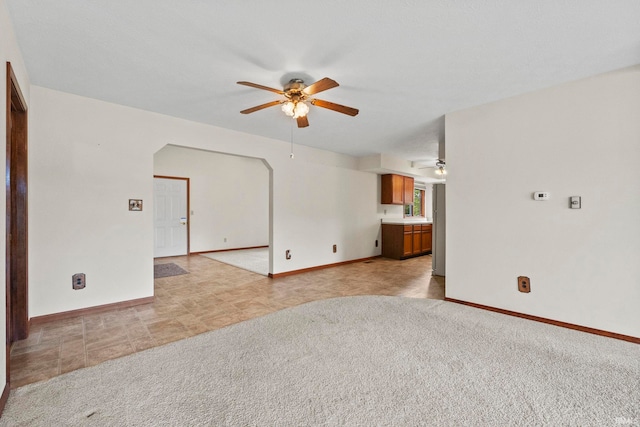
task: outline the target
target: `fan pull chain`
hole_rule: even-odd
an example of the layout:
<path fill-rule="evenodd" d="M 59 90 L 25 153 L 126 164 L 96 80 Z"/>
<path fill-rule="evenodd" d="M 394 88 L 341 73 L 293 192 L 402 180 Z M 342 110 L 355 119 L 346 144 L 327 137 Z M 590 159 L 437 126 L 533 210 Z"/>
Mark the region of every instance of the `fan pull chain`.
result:
<path fill-rule="evenodd" d="M 291 142 L 291 146 L 290 159 L 294 159 L 294 145 L 293 140 L 294 124 L 294 120 L 291 120 L 291 136 L 290 138 Z"/>

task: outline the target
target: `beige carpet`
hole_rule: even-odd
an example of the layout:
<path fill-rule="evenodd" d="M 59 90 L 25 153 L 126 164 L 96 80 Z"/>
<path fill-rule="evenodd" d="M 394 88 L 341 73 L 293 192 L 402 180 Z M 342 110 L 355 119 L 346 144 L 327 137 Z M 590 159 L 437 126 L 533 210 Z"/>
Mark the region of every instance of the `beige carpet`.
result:
<path fill-rule="evenodd" d="M 226 251 L 206 253 L 200 254 L 206 257 L 243 269 L 266 276 L 269 274 L 269 247 L 264 248 L 259 248 L 239 250 Z"/>
<path fill-rule="evenodd" d="M 536 426 L 540 425 L 589 426 L 639 425 L 640 417 L 640 346 L 630 343 L 542 324 L 442 301 L 393 297 L 345 297 L 310 303 L 81 370 L 12 391 L 0 426 L 50 426 L 83 425 L 110 426 L 343 426 L 417 426 Z"/>

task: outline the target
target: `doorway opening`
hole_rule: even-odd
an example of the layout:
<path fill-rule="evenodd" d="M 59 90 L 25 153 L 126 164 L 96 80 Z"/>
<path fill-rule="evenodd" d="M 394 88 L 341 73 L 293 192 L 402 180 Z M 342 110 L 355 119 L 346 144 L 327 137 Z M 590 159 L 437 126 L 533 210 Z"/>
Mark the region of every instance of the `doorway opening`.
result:
<path fill-rule="evenodd" d="M 168 144 L 154 154 L 154 175 L 159 176 L 175 176 L 190 177 L 190 182 L 188 218 L 190 238 L 189 255 L 198 254 L 213 258 L 224 255 L 232 260 L 220 261 L 233 265 L 255 272 L 267 276 L 272 270 L 273 261 L 272 246 L 272 167 L 263 159 L 170 144 Z M 257 271 L 251 267 L 255 264 L 261 264 Z M 242 262 L 236 265 L 235 260 L 243 257 Z"/>

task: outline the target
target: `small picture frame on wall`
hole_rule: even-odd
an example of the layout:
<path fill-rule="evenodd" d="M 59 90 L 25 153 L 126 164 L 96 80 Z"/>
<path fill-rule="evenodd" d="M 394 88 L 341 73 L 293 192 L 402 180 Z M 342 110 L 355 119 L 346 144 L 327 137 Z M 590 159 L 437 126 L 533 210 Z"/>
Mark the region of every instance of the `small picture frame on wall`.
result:
<path fill-rule="evenodd" d="M 129 199 L 129 211 L 142 211 L 143 209 L 143 200 L 141 199 Z"/>

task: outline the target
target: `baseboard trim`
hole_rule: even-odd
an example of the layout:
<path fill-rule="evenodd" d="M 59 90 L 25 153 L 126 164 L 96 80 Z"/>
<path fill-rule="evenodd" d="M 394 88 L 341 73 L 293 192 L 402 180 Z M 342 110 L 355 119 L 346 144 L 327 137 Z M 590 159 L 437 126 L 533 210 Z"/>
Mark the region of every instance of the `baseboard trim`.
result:
<path fill-rule="evenodd" d="M 276 279 L 277 278 L 300 274 L 323 269 L 335 267 L 348 264 L 362 262 L 382 257 L 380 256 L 374 256 L 365 258 L 357 259 L 329 264 L 312 267 L 298 270 L 294 270 L 275 274 L 269 273 L 268 277 Z"/>
<path fill-rule="evenodd" d="M 559 321 L 531 315 L 521 313 L 497 308 L 470 302 L 449 298 L 445 298 L 446 301 L 469 306 L 499 313 L 522 318 L 552 325 L 566 328 L 588 333 L 607 337 L 630 342 L 637 344 L 640 344 L 640 338 L 616 333 L 597 329 Z"/>
<path fill-rule="evenodd" d="M 9 397 L 10 391 L 10 385 L 8 381 L 5 385 L 4 389 L 0 398 L 0 418 L 2 414 Z"/>
<path fill-rule="evenodd" d="M 130 300 L 114 303 L 96 306 L 80 309 L 40 316 L 37 316 L 30 319 L 30 325 L 35 325 L 43 323 L 81 316 L 96 314 L 107 311 L 117 309 L 127 308 L 139 305 L 154 303 L 154 296 L 143 298 Z"/>
<path fill-rule="evenodd" d="M 244 247 L 236 248 L 224 249 L 205 251 L 194 252 L 190 252 L 189 255 L 199 255 L 208 253 L 223 252 L 233 251 L 244 250 L 255 249 L 268 248 L 269 246 L 267 245 L 265 246 L 258 246 Z"/>

